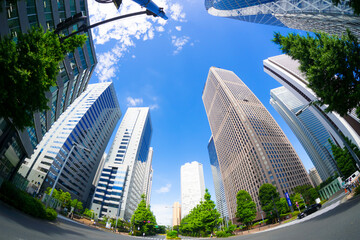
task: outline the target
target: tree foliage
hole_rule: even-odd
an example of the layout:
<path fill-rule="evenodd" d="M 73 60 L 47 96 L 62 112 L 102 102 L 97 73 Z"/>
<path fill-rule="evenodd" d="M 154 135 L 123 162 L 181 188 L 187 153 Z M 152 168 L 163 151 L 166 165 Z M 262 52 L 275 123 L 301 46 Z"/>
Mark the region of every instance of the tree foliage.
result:
<path fill-rule="evenodd" d="M 244 190 L 240 190 L 237 194 L 237 205 L 236 218 L 237 216 L 239 222 L 246 225 L 248 227 L 251 222 L 255 219 L 256 215 L 256 205 L 255 203 L 248 192 Z"/>
<path fill-rule="evenodd" d="M 328 104 L 326 111 L 330 112 L 334 111 L 343 116 L 353 109 L 357 109 L 357 114 L 360 118 L 360 66 L 360 46 L 357 38 L 348 30 L 340 37 L 323 33 L 315 33 L 314 38 L 309 34 L 306 36 L 301 36 L 297 34 L 291 33 L 287 36 L 283 36 L 279 33 L 275 33 L 273 42 L 280 46 L 281 51 L 294 59 L 299 60 L 300 64 L 299 69 L 305 74 L 308 81 L 308 85 L 317 95 L 319 104 Z"/>
<path fill-rule="evenodd" d="M 317 191 L 310 185 L 304 185 L 300 186 L 297 186 L 292 190 L 296 193 L 301 194 L 304 199 L 304 200 L 306 203 L 307 204 L 311 204 L 315 203 L 315 199 L 319 197 L 319 195 Z"/>
<path fill-rule="evenodd" d="M 347 2 L 347 5 L 351 7 L 354 11 L 355 14 L 359 15 L 360 13 L 360 1 L 358 0 L 349 0 L 349 2 Z M 344 2 L 344 0 L 332 0 L 332 1 L 335 6 L 339 6 L 337 5 L 341 3 L 339 2 Z"/>
<path fill-rule="evenodd" d="M 196 236 L 204 235 L 207 233 L 212 233 L 217 226 L 221 223 L 220 214 L 215 207 L 215 203 L 211 200 L 211 196 L 207 189 L 204 196 L 204 201 L 202 201 L 195 207 L 190 211 L 190 213 L 183 218 L 180 225 L 180 230 L 183 235 L 187 235 Z"/>
<path fill-rule="evenodd" d="M 136 230 L 140 229 L 141 233 L 145 233 L 145 235 L 155 235 L 156 233 L 155 226 L 157 225 L 155 216 L 153 214 L 150 209 L 147 205 L 145 200 L 146 196 L 144 194 L 140 197 L 142 197 L 142 199 L 138 205 L 138 206 L 131 218 L 131 224 L 134 228 L 134 230 Z"/>
<path fill-rule="evenodd" d="M 334 144 L 330 141 L 332 151 L 338 168 L 342 174 L 345 180 L 347 178 L 353 173 L 357 170 L 356 167 L 356 163 L 354 159 L 351 155 L 347 148 L 345 147 L 342 148 Z M 352 144 L 348 139 L 345 141 L 349 141 L 348 143 L 358 157 L 360 156 L 358 152 L 356 145 Z"/>
<path fill-rule="evenodd" d="M 33 114 L 38 111 L 41 112 L 49 109 L 48 104 L 48 100 L 44 94 L 49 91 L 51 86 L 55 86 L 57 75 L 59 71 L 59 64 L 64 58 L 66 53 L 73 52 L 78 47 L 82 46 L 86 40 L 86 35 L 76 35 L 67 39 L 60 43 L 59 36 L 52 31 L 44 32 L 43 28 L 33 27 L 26 33 L 19 33 L 16 40 L 9 36 L 0 37 L 0 87 L 1 91 L 0 98 L 0 116 L 12 121 L 14 127 L 21 130 L 33 124 Z"/>
<path fill-rule="evenodd" d="M 267 218 L 271 220 L 273 220 L 276 216 L 277 207 L 276 204 L 280 200 L 279 195 L 275 186 L 271 184 L 267 183 L 262 185 L 259 189 L 259 198 L 262 209 L 266 214 Z"/>

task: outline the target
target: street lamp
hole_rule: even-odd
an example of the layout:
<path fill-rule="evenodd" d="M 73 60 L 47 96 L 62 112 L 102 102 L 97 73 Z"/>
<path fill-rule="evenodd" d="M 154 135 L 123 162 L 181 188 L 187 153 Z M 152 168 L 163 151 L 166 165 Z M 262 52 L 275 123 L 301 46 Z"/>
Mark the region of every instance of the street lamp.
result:
<path fill-rule="evenodd" d="M 79 144 L 75 142 L 74 143 L 67 156 L 63 163 L 63 164 L 60 170 L 54 183 L 51 191 L 47 201 L 46 204 L 46 208 L 48 207 L 50 199 L 51 199 L 53 193 L 57 183 L 64 168 L 69 158 L 75 147 L 79 147 L 81 149 L 86 151 L 90 153 L 91 151 L 87 148 L 82 145 Z"/>

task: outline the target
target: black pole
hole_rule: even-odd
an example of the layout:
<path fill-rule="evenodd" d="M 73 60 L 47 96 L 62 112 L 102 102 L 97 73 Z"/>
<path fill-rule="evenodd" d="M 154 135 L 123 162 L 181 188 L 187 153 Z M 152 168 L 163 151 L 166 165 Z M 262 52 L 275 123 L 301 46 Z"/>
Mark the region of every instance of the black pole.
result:
<path fill-rule="evenodd" d="M 151 15 L 155 15 L 150 13 L 149 12 L 147 9 L 146 11 L 142 11 L 133 13 L 127 14 L 109 19 L 93 24 L 89 26 L 81 26 L 79 30 L 72 33 L 66 36 L 61 38 L 61 42 L 62 41 L 79 33 L 82 32 L 88 31 L 90 29 L 106 23 L 121 19 L 134 16 L 145 14 Z"/>

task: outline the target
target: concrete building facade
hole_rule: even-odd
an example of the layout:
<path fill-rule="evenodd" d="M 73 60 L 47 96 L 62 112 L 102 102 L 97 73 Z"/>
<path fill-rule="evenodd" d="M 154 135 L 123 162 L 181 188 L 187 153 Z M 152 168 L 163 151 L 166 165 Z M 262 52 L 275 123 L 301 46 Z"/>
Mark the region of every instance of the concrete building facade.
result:
<path fill-rule="evenodd" d="M 150 115 L 150 111 L 147 106 L 142 108 L 128 108 L 116 134 L 100 176 L 95 192 L 91 208 L 95 213 L 97 217 L 101 217 L 105 216 L 113 218 L 118 217 L 129 221 L 141 200 L 141 195 L 145 193 L 146 197 L 151 195 L 152 168 L 151 166 L 153 151 L 150 145 L 152 132 L 152 128 Z"/>
<path fill-rule="evenodd" d="M 174 202 L 173 207 L 172 224 L 173 228 L 175 226 L 180 226 L 181 220 L 181 206 L 179 202 Z"/>
<path fill-rule="evenodd" d="M 342 1 L 336 6 L 329 0 L 258 0 L 254 1 L 238 0 L 205 0 L 205 7 L 209 14 L 221 17 L 226 17 L 248 22 L 264 24 L 290 28 L 308 31 L 320 31 L 332 34 L 340 34 L 345 32 L 348 27 L 359 39 L 360 37 L 360 16 L 354 14 L 353 10 L 349 5 L 349 0 Z"/>
<path fill-rule="evenodd" d="M 211 67 L 207 78 L 202 97 L 213 138 L 223 181 L 229 217 L 233 221 L 235 221 L 236 205 L 236 195 L 239 190 L 245 190 L 249 193 L 256 204 L 259 213 L 261 208 L 258 196 L 259 187 L 266 183 L 274 184 L 282 198 L 287 191 L 290 195 L 294 187 L 311 183 L 306 171 L 291 144 L 277 123 L 263 105 L 245 84 L 232 72 L 227 70 Z M 262 217 L 258 214 L 258 218 Z"/>
<path fill-rule="evenodd" d="M 70 193 L 74 197 L 86 204 L 99 163 L 117 123 L 121 117 L 121 113 L 116 94 L 112 83 L 90 84 L 84 93 L 74 101 L 53 125 L 36 149 L 31 158 L 25 159 L 18 172 L 30 182 L 27 190 L 42 193 L 49 187 L 53 187 L 53 184 L 57 177 L 59 178 L 56 188 Z M 76 146 L 70 154 L 73 144 L 79 144 L 91 150 L 89 153 Z M 68 156 L 68 160 L 60 177 L 58 174 Z"/>
<path fill-rule="evenodd" d="M 203 166 L 200 162 L 193 161 L 193 162 L 185 164 L 181 166 L 181 219 L 188 215 L 191 210 L 204 199 L 205 191 L 205 183 L 203 170 Z"/>
<path fill-rule="evenodd" d="M 318 172 L 316 169 L 317 168 L 312 168 L 310 169 L 309 170 L 309 176 L 314 186 L 315 187 L 321 184 L 322 182 L 322 181 Z"/>
<path fill-rule="evenodd" d="M 86 32 L 88 39 L 83 47 L 76 49 L 74 53 L 69 53 L 59 65 L 60 70 L 57 77 L 56 86 L 51 87 L 49 92 L 46 93 L 48 100 L 49 111 L 40 112 L 34 113 L 34 125 L 21 131 L 13 130 L 11 123 L 0 118 L 0 185 L 3 179 L 8 179 L 10 175 L 14 175 L 24 159 L 32 155 L 36 147 L 44 137 L 54 123 L 60 116 L 85 90 L 94 71 L 97 61 L 91 33 L 91 31 Z M 2 11 L 0 13 L 0 36 L 10 35 L 16 38 L 19 32 L 26 32 L 33 26 L 41 26 L 46 30 L 54 30 L 57 24 L 69 17 L 82 11 L 86 15 L 88 15 L 87 0 L 29 0 L 25 1 L 0 1 Z M 79 26 L 73 26 L 61 32 L 66 35 L 74 30 Z"/>

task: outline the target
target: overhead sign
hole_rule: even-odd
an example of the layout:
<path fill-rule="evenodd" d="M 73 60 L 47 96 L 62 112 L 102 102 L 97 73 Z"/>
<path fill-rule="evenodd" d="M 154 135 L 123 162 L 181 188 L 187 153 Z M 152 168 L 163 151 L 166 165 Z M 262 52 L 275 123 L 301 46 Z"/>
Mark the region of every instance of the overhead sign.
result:
<path fill-rule="evenodd" d="M 287 202 L 290 208 L 292 205 L 292 201 L 291 203 L 290 197 L 287 191 L 285 194 L 285 195 Z"/>

